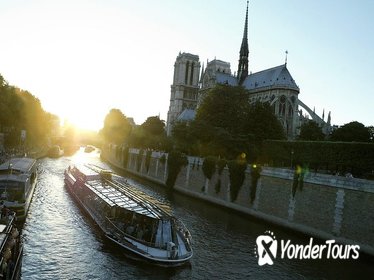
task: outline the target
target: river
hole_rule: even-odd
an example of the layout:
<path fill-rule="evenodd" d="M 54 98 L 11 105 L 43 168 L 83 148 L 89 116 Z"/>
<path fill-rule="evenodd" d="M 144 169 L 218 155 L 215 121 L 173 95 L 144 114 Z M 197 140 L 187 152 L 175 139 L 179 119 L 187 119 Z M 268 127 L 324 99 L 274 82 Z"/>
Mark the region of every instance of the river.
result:
<path fill-rule="evenodd" d="M 64 170 L 70 164 L 76 162 L 87 162 L 96 164 L 106 168 L 111 168 L 101 161 L 98 152 L 86 153 L 82 149 L 73 156 L 56 159 L 46 158 L 39 160 L 39 179 L 23 230 L 24 250 L 22 269 L 22 279 L 333 279 L 368 278 L 374 275 L 373 259 L 362 255 L 359 259 L 339 260 L 326 259 L 314 260 L 275 259 L 274 265 L 259 266 L 255 252 L 256 238 L 268 230 L 274 231 L 278 240 L 290 240 L 296 244 L 307 244 L 310 237 L 292 232 L 210 204 L 178 194 L 167 195 L 163 188 L 152 184 L 128 179 L 134 186 L 170 206 L 175 216 L 181 219 L 191 232 L 193 239 L 194 255 L 189 264 L 176 268 L 166 268 L 154 266 L 132 258 L 116 245 L 106 240 L 92 221 L 85 215 L 71 198 L 64 186 Z"/>

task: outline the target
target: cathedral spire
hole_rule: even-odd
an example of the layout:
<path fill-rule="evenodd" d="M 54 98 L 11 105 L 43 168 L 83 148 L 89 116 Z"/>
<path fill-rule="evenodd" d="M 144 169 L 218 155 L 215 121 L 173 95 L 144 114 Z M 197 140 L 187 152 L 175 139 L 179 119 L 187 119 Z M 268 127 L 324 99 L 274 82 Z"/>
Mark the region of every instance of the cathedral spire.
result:
<path fill-rule="evenodd" d="M 248 45 L 248 9 L 249 1 L 247 1 L 246 15 L 244 29 L 243 37 L 241 46 L 240 51 L 239 63 L 238 68 L 238 74 L 237 78 L 240 85 L 244 82 L 245 79 L 248 75 L 248 56 L 249 52 Z"/>

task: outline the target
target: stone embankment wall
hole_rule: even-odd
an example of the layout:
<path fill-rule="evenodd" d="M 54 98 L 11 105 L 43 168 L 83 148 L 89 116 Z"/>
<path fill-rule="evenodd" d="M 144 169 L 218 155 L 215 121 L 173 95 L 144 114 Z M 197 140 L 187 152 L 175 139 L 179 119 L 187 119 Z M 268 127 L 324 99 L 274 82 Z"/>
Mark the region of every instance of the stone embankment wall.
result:
<path fill-rule="evenodd" d="M 230 202 L 230 185 L 228 169 L 226 167 L 220 176 L 216 172 L 208 183 L 208 187 L 204 188 L 207 180 L 202 171 L 203 158 L 188 157 L 188 165 L 183 168 L 179 174 L 175 184 L 174 189 L 182 193 L 248 214 L 272 223 L 324 239 L 333 239 L 340 243 L 360 245 L 360 251 L 374 256 L 374 181 L 351 178 L 314 173 L 307 173 L 304 178 L 302 189 L 298 188 L 294 196 L 292 194 L 292 188 L 294 181 L 294 174 L 292 170 L 267 167 L 263 167 L 257 186 L 256 196 L 252 204 L 250 200 L 251 176 L 249 170 L 246 171 L 246 177 L 235 202 Z M 147 171 L 145 153 L 140 157 L 138 149 L 129 149 L 126 167 L 124 164 L 124 152 L 111 145 L 108 150 L 104 150 L 102 155 L 111 164 L 133 174 L 157 183 L 164 185 L 167 177 L 167 155 L 159 152 L 152 152 Z M 221 182 L 221 187 L 218 192 L 215 187 L 219 178 Z"/>

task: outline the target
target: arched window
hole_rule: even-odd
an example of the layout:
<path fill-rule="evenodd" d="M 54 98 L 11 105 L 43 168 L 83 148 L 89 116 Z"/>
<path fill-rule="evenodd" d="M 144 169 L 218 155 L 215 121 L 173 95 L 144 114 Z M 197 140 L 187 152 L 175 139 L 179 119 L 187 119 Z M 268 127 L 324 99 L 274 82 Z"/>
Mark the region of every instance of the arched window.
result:
<path fill-rule="evenodd" d="M 191 86 L 193 84 L 193 80 L 194 68 L 194 62 L 192 62 L 191 67 L 190 83 Z"/>
<path fill-rule="evenodd" d="M 281 116 L 285 116 L 286 110 L 286 98 L 283 94 L 280 98 L 279 111 L 279 115 Z"/>
<path fill-rule="evenodd" d="M 186 64 L 185 79 L 185 84 L 187 84 L 188 80 L 189 65 L 189 61 L 188 60 Z"/>

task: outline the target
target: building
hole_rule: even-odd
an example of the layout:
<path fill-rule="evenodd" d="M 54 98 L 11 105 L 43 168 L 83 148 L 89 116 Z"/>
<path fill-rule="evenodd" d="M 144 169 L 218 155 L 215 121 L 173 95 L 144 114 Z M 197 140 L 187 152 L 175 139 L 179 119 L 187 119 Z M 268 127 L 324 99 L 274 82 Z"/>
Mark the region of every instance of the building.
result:
<path fill-rule="evenodd" d="M 199 86 L 200 67 L 199 56 L 187 53 L 179 53 L 179 54 L 174 65 L 174 74 L 173 83 L 171 86 L 171 91 L 170 104 L 167 119 L 167 134 L 170 135 L 172 126 L 173 123 L 183 114 L 182 118 L 186 120 L 194 119 L 194 113 L 197 106 Z"/>
<path fill-rule="evenodd" d="M 263 102 L 269 102 L 283 127 L 288 139 L 294 139 L 300 132 L 300 126 L 305 122 L 312 120 L 318 123 L 322 130 L 327 136 L 331 131 L 331 116 L 330 112 L 325 122 L 324 115 L 320 117 L 299 99 L 300 90 L 287 67 L 287 56 L 285 63 L 256 73 L 249 73 L 248 20 L 248 3 L 247 5 L 243 36 L 239 54 L 239 61 L 237 73 L 233 75 L 230 67 L 230 63 L 215 59 L 207 63 L 206 68 L 203 66 L 199 82 L 197 75 L 200 70 L 199 56 L 186 53 L 180 53 L 177 58 L 174 67 L 174 79 L 171 88 L 171 96 L 167 124 L 167 133 L 169 136 L 174 122 L 180 120 L 188 121 L 194 118 L 196 108 L 202 101 L 207 92 L 218 84 L 225 84 L 235 86 L 243 86 L 248 92 L 248 102 L 253 103 L 258 101 Z M 303 109 L 308 113 L 303 114 Z"/>

